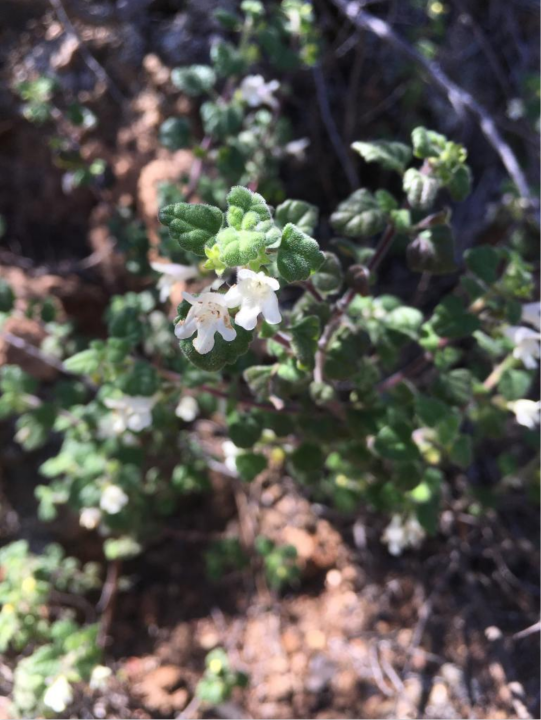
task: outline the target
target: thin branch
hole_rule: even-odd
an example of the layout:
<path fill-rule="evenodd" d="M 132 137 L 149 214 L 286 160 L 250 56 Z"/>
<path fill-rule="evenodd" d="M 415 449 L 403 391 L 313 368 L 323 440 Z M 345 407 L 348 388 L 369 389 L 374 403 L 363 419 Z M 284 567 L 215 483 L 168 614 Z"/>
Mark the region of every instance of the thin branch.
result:
<path fill-rule="evenodd" d="M 87 66 L 101 82 L 105 84 L 112 98 L 122 107 L 128 100 L 103 67 L 90 52 L 80 37 L 75 27 L 71 21 L 61 0 L 49 0 L 55 12 L 67 35 L 75 39 L 79 51 L 83 60 Z"/>
<path fill-rule="evenodd" d="M 481 129 L 488 141 L 496 151 L 519 192 L 532 208 L 538 209 L 538 202 L 532 195 L 526 178 L 513 151 L 501 135 L 494 120 L 483 106 L 469 93 L 459 86 L 448 77 L 436 62 L 429 60 L 397 34 L 387 22 L 362 10 L 359 3 L 346 0 L 332 0 L 333 4 L 359 29 L 366 29 L 391 45 L 424 69 L 434 84 L 442 90 L 459 116 L 467 110 L 477 117 Z"/>
<path fill-rule="evenodd" d="M 315 67 L 312 71 L 315 84 L 317 97 L 322 119 L 337 156 L 342 166 L 352 190 L 356 189 L 359 185 L 359 179 L 352 161 L 339 133 L 331 111 L 327 91 L 323 74 L 320 67 Z"/>

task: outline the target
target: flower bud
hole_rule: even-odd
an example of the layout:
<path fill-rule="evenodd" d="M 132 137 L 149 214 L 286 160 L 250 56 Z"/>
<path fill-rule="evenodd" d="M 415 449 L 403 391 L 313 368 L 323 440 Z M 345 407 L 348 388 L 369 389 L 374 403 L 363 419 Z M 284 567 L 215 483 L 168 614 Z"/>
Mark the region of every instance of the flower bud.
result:
<path fill-rule="evenodd" d="M 346 284 L 358 294 L 363 295 L 369 295 L 370 272 L 367 267 L 356 263 L 349 268 L 346 274 Z"/>

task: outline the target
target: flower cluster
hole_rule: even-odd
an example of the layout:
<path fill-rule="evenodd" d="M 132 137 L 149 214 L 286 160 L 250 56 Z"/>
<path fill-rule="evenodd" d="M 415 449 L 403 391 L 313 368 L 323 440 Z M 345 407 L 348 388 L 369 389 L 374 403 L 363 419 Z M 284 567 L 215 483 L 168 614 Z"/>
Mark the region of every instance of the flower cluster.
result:
<path fill-rule="evenodd" d="M 175 329 L 175 334 L 178 339 L 188 339 L 197 333 L 193 341 L 194 348 L 202 355 L 209 353 L 215 346 L 214 336 L 218 332 L 225 341 L 233 341 L 237 335 L 229 310 L 238 307 L 234 320 L 235 324 L 247 330 L 254 330 L 260 315 L 270 324 L 277 324 L 282 322 L 276 292 L 279 288 L 279 281 L 261 272 L 255 272 L 247 268 L 240 268 L 237 275 L 237 284 L 233 286 L 224 294 L 207 289 L 197 296 L 184 292 L 183 297 L 192 306 L 184 320 L 179 320 Z"/>

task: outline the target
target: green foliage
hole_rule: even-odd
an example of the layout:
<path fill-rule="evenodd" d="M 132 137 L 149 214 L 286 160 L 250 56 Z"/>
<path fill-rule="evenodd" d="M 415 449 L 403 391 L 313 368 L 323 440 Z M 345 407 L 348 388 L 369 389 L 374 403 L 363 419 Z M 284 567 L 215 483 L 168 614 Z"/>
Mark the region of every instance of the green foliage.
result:
<path fill-rule="evenodd" d="M 297 562 L 297 552 L 294 546 L 290 545 L 277 546 L 268 538 L 260 536 L 256 539 L 255 547 L 258 553 L 262 556 L 267 580 L 271 588 L 278 591 L 297 582 L 300 576 L 300 569 Z"/>
<path fill-rule="evenodd" d="M 223 220 L 223 214 L 218 208 L 207 205 L 194 205 L 187 203 L 177 203 L 160 209 L 160 221 L 167 226 L 173 239 L 177 240 L 182 249 L 201 256 L 205 256 L 205 248 L 214 244 L 216 237 L 222 226 Z"/>
<path fill-rule="evenodd" d="M 281 242 L 277 258 L 277 266 L 281 276 L 288 282 L 294 282 L 308 279 L 312 273 L 318 270 L 326 258 L 320 250 L 317 242 L 293 224 L 288 223 L 283 230 Z"/>
<path fill-rule="evenodd" d="M 361 142 L 359 141 L 352 144 L 352 148 L 361 155 L 366 162 L 379 164 L 385 169 L 394 171 L 403 174 L 412 156 L 412 152 L 409 146 L 402 143 L 389 141 L 383 141 Z"/>
<path fill-rule="evenodd" d="M 222 648 L 217 648 L 208 653 L 205 659 L 205 672 L 196 689 L 196 696 L 203 702 L 211 706 L 219 705 L 229 699 L 233 691 L 236 687 L 243 688 L 248 684 L 248 677 L 245 673 L 232 669 L 226 652 Z"/>
<path fill-rule="evenodd" d="M 439 225 L 423 231 L 417 237 L 408 247 L 407 252 L 408 267 L 415 272 L 425 272 L 437 275 L 450 273 L 456 271 L 457 267 L 455 260 L 455 244 L 452 229 L 446 225 Z"/>
<path fill-rule="evenodd" d="M 348 237 L 365 237 L 373 235 L 384 228 L 386 220 L 386 213 L 380 206 L 376 197 L 369 190 L 361 189 L 356 191 L 346 200 L 341 203 L 331 217 L 332 227 L 338 232 Z"/>
<path fill-rule="evenodd" d="M 212 89 L 216 81 L 216 75 L 214 71 L 210 66 L 202 65 L 193 65 L 188 67 L 176 68 L 171 72 L 171 80 L 176 87 L 187 95 L 192 97 L 196 97 L 205 93 Z"/>

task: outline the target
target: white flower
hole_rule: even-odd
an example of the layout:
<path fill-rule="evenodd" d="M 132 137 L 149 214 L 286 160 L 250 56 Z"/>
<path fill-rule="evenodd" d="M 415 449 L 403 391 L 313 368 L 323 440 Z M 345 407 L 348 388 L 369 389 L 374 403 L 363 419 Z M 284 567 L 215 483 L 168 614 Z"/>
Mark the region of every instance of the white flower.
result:
<path fill-rule="evenodd" d="M 119 486 L 112 484 L 106 486 L 100 498 L 100 505 L 101 509 L 109 514 L 116 514 L 120 512 L 124 506 L 128 503 L 129 499 L 125 492 Z"/>
<path fill-rule="evenodd" d="M 241 307 L 235 318 L 235 323 L 247 330 L 251 330 L 256 327 L 258 315 L 261 313 L 266 321 L 271 324 L 282 322 L 276 292 L 279 288 L 279 281 L 267 276 L 262 272 L 256 273 L 248 269 L 239 269 L 238 274 L 238 283 L 226 293 L 225 300 L 229 308 Z"/>
<path fill-rule="evenodd" d="M 522 306 L 522 321 L 534 327 L 539 331 L 541 328 L 541 302 L 531 302 L 533 303 L 528 303 Z"/>
<path fill-rule="evenodd" d="M 107 681 L 112 674 L 111 669 L 107 667 L 102 665 L 97 665 L 92 671 L 89 683 L 89 687 L 93 690 L 102 690 L 107 686 Z"/>
<path fill-rule="evenodd" d="M 527 369 L 535 369 L 539 363 L 541 349 L 540 344 L 541 338 L 541 334 L 529 328 L 513 326 L 506 329 L 505 334 L 515 345 L 512 356 L 521 361 Z"/>
<path fill-rule="evenodd" d="M 73 692 L 71 687 L 64 675 L 59 675 L 48 688 L 45 693 L 43 699 L 45 705 L 56 713 L 61 713 L 65 711 L 68 706 L 73 700 Z"/>
<path fill-rule="evenodd" d="M 306 151 L 310 144 L 310 140 L 307 138 L 302 138 L 295 140 L 291 141 L 285 145 L 285 152 L 299 160 L 304 159 Z"/>
<path fill-rule="evenodd" d="M 197 335 L 193 342 L 194 349 L 201 354 L 208 354 L 213 348 L 215 343 L 214 336 L 217 331 L 225 341 L 235 340 L 236 332 L 232 325 L 225 299 L 225 295 L 207 290 L 197 296 L 184 292 L 183 297 L 192 305 L 185 319 L 176 324 L 175 333 L 176 337 L 180 339 L 189 339 L 197 330 Z"/>
<path fill-rule="evenodd" d="M 405 519 L 399 515 L 393 515 L 391 521 L 383 533 L 382 540 L 388 547 L 389 553 L 396 556 L 401 555 L 404 549 L 408 547 L 416 548 L 420 546 L 425 536 L 425 532 L 415 516 L 411 515 Z"/>
<path fill-rule="evenodd" d="M 123 433 L 127 430 L 138 432 L 148 427 L 152 424 L 152 410 L 157 401 L 155 397 L 125 395 L 119 398 L 105 398 L 104 405 L 112 411 L 113 421 L 109 429 L 111 430 L 113 434 L 119 435 Z M 107 423 L 104 423 L 103 429 L 104 433 L 107 431 Z"/>
<path fill-rule="evenodd" d="M 523 117 L 525 113 L 525 108 L 523 100 L 519 98 L 513 98 L 508 102 L 507 109 L 507 116 L 512 120 L 517 120 Z"/>
<path fill-rule="evenodd" d="M 191 396 L 184 396 L 180 401 L 175 412 L 176 416 L 186 422 L 191 422 L 195 420 L 199 413 L 199 407 L 197 401 Z"/>
<path fill-rule="evenodd" d="M 225 440 L 222 444 L 222 449 L 224 456 L 224 463 L 228 470 L 233 473 L 237 475 L 236 457 L 240 454 L 241 450 L 230 440 Z"/>
<path fill-rule="evenodd" d="M 91 530 L 95 529 L 98 525 L 100 521 L 101 517 L 101 511 L 97 508 L 93 507 L 89 507 L 83 509 L 80 514 L 79 522 L 81 526 L 86 529 Z"/>
<path fill-rule="evenodd" d="M 533 429 L 540 424 L 541 408 L 541 402 L 524 399 L 519 400 L 507 403 L 507 407 L 515 413 L 517 423 L 528 428 Z"/>
<path fill-rule="evenodd" d="M 198 274 L 198 270 L 193 267 L 170 263 L 153 262 L 149 264 L 157 272 L 162 273 L 162 277 L 159 280 L 157 286 L 160 292 L 160 302 L 165 302 L 169 297 L 172 289 L 175 284 L 194 278 Z"/>
<path fill-rule="evenodd" d="M 240 86 L 240 89 L 243 100 L 251 107 L 257 107 L 261 105 L 267 105 L 274 109 L 279 104 L 273 94 L 280 87 L 280 83 L 276 79 L 266 83 L 262 75 L 252 75 L 244 78 Z"/>

